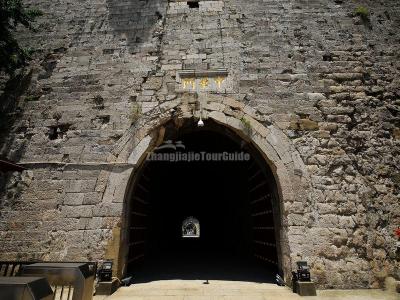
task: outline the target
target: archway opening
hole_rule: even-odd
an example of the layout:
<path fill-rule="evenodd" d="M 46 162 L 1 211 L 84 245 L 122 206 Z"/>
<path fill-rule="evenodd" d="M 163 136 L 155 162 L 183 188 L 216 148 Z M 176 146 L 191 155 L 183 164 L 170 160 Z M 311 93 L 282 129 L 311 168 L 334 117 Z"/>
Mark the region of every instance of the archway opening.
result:
<path fill-rule="evenodd" d="M 280 225 L 280 212 L 277 188 L 273 174 L 266 162 L 254 147 L 228 128 L 208 120 L 205 126 L 200 128 L 192 120 L 178 126 L 172 121 L 166 124 L 164 142 L 155 149 L 135 175 L 132 192 L 129 198 L 127 221 L 128 244 L 124 245 L 127 249 L 127 275 L 133 275 L 133 282 L 144 282 L 167 279 L 234 280 L 258 282 L 273 282 L 277 273 L 283 275 L 281 270 L 279 237 Z"/>

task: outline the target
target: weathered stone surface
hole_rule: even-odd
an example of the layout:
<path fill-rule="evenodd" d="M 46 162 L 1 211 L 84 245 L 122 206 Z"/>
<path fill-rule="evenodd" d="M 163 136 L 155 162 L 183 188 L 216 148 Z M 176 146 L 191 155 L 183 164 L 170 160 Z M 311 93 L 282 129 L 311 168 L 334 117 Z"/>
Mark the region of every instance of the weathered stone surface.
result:
<path fill-rule="evenodd" d="M 36 33 L 21 32 L 19 38 L 24 46 L 31 46 L 37 50 L 32 65 L 32 81 L 15 104 L 18 108 L 4 115 L 7 125 L 1 132 L 0 155 L 16 161 L 28 163 L 29 172 L 0 174 L 0 259 L 100 259 L 117 257 L 120 225 L 126 188 L 133 167 L 126 163 L 137 164 L 141 152 L 150 145 L 149 130 L 172 116 L 192 117 L 196 96 L 176 92 L 176 71 L 183 69 L 228 69 L 231 84 L 222 95 L 206 95 L 205 115 L 227 124 L 239 132 L 243 130 L 242 117 L 249 117 L 254 131 L 244 138 L 252 138 L 268 156 L 269 162 L 277 166 L 290 166 L 298 171 L 297 175 L 283 173 L 282 190 L 296 200 L 285 203 L 282 224 L 286 224 L 290 253 L 282 254 L 293 261 L 305 259 L 310 262 L 314 279 L 319 287 L 381 287 L 386 276 L 400 277 L 400 269 L 393 231 L 400 223 L 400 204 L 399 49 L 400 2 L 396 0 L 365 2 L 371 12 L 369 25 L 362 22 L 353 14 L 357 4 L 349 1 L 310 1 L 299 4 L 292 1 L 200 1 L 199 9 L 190 9 L 186 1 L 99 0 L 95 1 L 28 0 L 28 4 L 49 12 L 39 19 L 40 31 Z M 301 185 L 310 185 L 307 195 L 298 195 Z M 128 145 L 133 130 L 137 144 Z M 310 183 L 305 183 L 302 175 L 310 173 Z M 295 162 L 292 154 L 296 151 L 300 156 Z M 6 81 L 2 78 L 0 87 L 3 91 Z"/>

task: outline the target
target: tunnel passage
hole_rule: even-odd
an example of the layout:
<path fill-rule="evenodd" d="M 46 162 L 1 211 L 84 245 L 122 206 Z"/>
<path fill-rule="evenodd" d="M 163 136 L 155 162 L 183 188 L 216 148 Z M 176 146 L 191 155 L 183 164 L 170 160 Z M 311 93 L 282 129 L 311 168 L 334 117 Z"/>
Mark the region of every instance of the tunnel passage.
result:
<path fill-rule="evenodd" d="M 279 210 L 275 180 L 270 169 L 251 144 L 247 143 L 230 130 L 209 120 L 205 127 L 199 128 L 192 121 L 178 128 L 173 124 L 168 124 L 164 141 L 154 152 L 158 155 L 144 162 L 141 170 L 137 174 L 129 205 L 129 211 L 127 273 L 133 276 L 135 282 L 144 282 L 162 279 L 210 279 L 267 282 L 273 281 L 276 273 L 281 273 L 279 261 Z M 185 238 L 182 233 L 183 222 L 189 218 L 199 221 L 199 237 Z M 185 162 L 181 155 L 195 153 L 217 153 L 212 157 L 204 157 L 198 161 Z M 220 161 L 218 155 L 225 152 L 232 156 L 226 155 L 227 160 Z M 164 161 L 172 158 L 181 158 L 180 162 Z M 192 224 L 191 231 L 195 230 Z"/>

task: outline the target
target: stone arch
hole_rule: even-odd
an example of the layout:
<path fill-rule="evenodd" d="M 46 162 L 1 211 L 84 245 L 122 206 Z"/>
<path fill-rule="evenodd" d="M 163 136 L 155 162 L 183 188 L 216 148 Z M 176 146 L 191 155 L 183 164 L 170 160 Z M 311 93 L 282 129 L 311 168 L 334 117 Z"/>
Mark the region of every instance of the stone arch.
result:
<path fill-rule="evenodd" d="M 140 167 L 146 156 L 150 152 L 162 141 L 163 131 L 163 125 L 171 119 L 178 123 L 186 119 L 199 118 L 199 102 L 204 100 L 202 116 L 204 120 L 211 119 L 219 124 L 232 130 L 242 139 L 252 143 L 269 166 L 274 175 L 279 196 L 280 217 L 281 267 L 288 281 L 296 256 L 294 252 L 295 242 L 291 243 L 289 235 L 289 226 L 290 204 L 296 201 L 305 203 L 311 201 L 311 182 L 306 168 L 298 152 L 287 136 L 278 128 L 269 122 L 268 117 L 258 114 L 256 110 L 232 98 L 215 95 L 203 96 L 203 100 L 198 95 L 184 93 L 177 99 L 163 103 L 144 113 L 141 117 L 124 135 L 118 142 L 108 160 L 123 164 L 129 163 L 130 168 L 118 175 L 114 187 L 109 185 L 106 191 L 110 189 L 109 194 L 116 190 L 116 184 L 120 187 L 127 187 L 125 192 L 113 193 L 113 201 L 124 203 L 123 216 L 121 232 L 121 245 L 127 240 L 123 233 L 125 229 L 127 220 L 126 211 L 127 202 L 133 190 L 134 181 L 140 171 Z M 122 274 L 124 270 L 124 250 L 122 246 L 119 250 L 118 265 L 118 274 Z"/>

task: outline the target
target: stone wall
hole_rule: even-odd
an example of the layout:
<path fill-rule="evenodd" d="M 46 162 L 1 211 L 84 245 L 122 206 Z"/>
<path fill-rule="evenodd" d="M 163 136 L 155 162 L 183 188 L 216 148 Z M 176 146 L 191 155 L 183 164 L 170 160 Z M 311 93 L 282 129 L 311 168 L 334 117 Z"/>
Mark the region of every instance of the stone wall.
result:
<path fill-rule="evenodd" d="M 17 97 L 18 108 L 7 116 L 11 120 L 3 130 L 0 154 L 30 168 L 21 175 L 7 175 L 6 189 L 0 201 L 0 259 L 96 259 L 117 257 L 123 203 L 114 197 L 114 193 L 124 194 L 127 186 L 115 186 L 115 180 L 132 172 L 132 167 L 127 161 L 115 159 L 116 146 L 122 143 L 127 132 L 147 119 L 156 117 L 183 97 L 177 92 L 176 71 L 184 69 L 210 69 L 227 68 L 234 87 L 221 95 L 233 98 L 259 117 L 260 124 L 278 129 L 286 135 L 301 156 L 311 180 L 308 199 L 285 203 L 291 259 L 307 259 L 312 264 L 312 272 L 320 287 L 380 287 L 387 276 L 400 277 L 399 261 L 396 255 L 394 228 L 400 225 L 400 79 L 399 46 L 400 4 L 398 0 L 374 1 L 337 1 L 254 0 L 200 1 L 199 8 L 189 8 L 187 1 L 113 0 L 84 1 L 66 0 L 31 0 L 25 2 L 43 9 L 47 13 L 39 20 L 40 30 L 36 33 L 20 32 L 21 42 L 37 49 L 26 93 Z M 366 20 L 355 14 L 357 6 L 369 7 L 370 15 Z"/>

